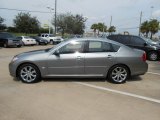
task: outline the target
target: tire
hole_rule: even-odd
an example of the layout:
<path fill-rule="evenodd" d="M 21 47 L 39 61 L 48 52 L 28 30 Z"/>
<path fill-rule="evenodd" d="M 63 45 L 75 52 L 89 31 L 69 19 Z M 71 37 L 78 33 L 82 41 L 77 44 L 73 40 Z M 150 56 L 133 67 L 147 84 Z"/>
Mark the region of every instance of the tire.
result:
<path fill-rule="evenodd" d="M 41 79 L 41 75 L 39 70 L 35 65 L 31 64 L 23 64 L 23 65 L 19 67 L 17 76 L 22 82 L 27 83 L 35 83 L 40 81 Z"/>
<path fill-rule="evenodd" d="M 54 44 L 53 40 L 50 40 L 50 44 L 54 45 L 52 44 Z"/>
<path fill-rule="evenodd" d="M 3 46 L 5 47 L 3 48 L 7 48 L 8 46 L 7 42 L 5 42 Z"/>
<path fill-rule="evenodd" d="M 16 46 L 19 48 L 23 46 L 21 45 Z"/>
<path fill-rule="evenodd" d="M 150 52 L 148 55 L 148 59 L 151 61 L 157 61 L 158 59 L 158 53 L 154 51 Z"/>
<path fill-rule="evenodd" d="M 127 67 L 123 65 L 116 65 L 112 67 L 109 71 L 108 75 L 108 79 L 112 82 L 118 84 L 125 83 L 129 76 L 129 71 Z"/>
<path fill-rule="evenodd" d="M 40 45 L 40 43 L 38 42 L 36 42 L 36 45 Z"/>

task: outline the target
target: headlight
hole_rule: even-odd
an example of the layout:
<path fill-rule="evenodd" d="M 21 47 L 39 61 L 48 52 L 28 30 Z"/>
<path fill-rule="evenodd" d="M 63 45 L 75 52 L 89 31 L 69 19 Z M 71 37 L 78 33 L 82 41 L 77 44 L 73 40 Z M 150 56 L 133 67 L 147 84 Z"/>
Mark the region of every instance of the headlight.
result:
<path fill-rule="evenodd" d="M 13 56 L 12 62 L 14 62 L 19 59 L 18 58 L 16 55 L 14 58 Z"/>

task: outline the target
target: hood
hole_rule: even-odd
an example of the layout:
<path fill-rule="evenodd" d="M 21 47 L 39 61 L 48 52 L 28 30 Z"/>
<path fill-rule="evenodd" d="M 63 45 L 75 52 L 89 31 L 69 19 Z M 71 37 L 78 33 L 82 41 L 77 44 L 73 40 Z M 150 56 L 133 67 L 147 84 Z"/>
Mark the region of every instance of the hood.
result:
<path fill-rule="evenodd" d="M 36 55 L 42 54 L 46 53 L 45 49 L 40 49 L 42 50 L 38 50 L 30 51 L 18 54 L 17 57 L 31 56 Z"/>

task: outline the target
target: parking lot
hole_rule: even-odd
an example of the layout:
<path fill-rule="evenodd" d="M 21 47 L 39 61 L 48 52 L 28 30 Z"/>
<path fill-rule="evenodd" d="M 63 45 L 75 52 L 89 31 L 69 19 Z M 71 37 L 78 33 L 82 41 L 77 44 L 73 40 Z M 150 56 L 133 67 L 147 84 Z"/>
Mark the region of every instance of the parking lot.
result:
<path fill-rule="evenodd" d="M 155 62 L 147 61 L 149 65 L 148 71 L 145 75 L 137 77 L 130 78 L 125 84 L 114 84 L 107 82 L 103 79 L 46 79 L 41 82 L 34 84 L 24 84 L 19 81 L 15 80 L 9 75 L 8 66 L 9 63 L 13 57 L 15 55 L 22 52 L 53 47 L 50 45 L 46 46 L 39 46 L 16 48 L 0 48 L 0 120 L 159 120 L 160 118 L 160 62 Z"/>

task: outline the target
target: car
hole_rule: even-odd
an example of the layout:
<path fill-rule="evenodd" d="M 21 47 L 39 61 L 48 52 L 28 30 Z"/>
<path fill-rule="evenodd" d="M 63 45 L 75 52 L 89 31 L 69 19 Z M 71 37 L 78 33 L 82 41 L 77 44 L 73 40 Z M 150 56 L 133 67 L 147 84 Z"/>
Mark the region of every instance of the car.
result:
<path fill-rule="evenodd" d="M 52 34 L 44 33 L 39 36 L 44 39 L 45 39 L 51 44 L 55 44 L 59 43 L 63 41 L 63 38 L 60 36 L 55 36 Z"/>
<path fill-rule="evenodd" d="M 17 37 L 19 40 L 20 38 L 24 46 L 25 45 L 32 45 L 32 46 L 37 44 L 35 39 L 32 38 L 28 36 L 20 36 L 22 37 Z"/>
<path fill-rule="evenodd" d="M 22 45 L 22 44 L 21 40 L 17 39 L 16 36 L 13 35 L 13 34 L 6 32 L 0 32 L 0 46 L 2 46 L 6 48 L 9 47 L 14 46 L 21 47 Z"/>
<path fill-rule="evenodd" d="M 119 42 L 128 46 L 134 48 L 138 49 L 143 50 L 145 51 L 147 55 L 147 59 L 152 61 L 156 61 L 160 59 L 160 45 L 156 44 L 157 43 L 152 40 L 148 38 L 142 37 L 131 35 L 109 35 L 107 38 L 111 40 L 113 40 Z"/>
<path fill-rule="evenodd" d="M 48 41 L 40 37 L 36 36 L 29 36 L 32 38 L 36 40 L 37 45 L 47 45 L 48 43 Z"/>
<path fill-rule="evenodd" d="M 25 83 L 32 83 L 37 82 L 41 80 L 41 78 L 107 78 L 114 83 L 124 83 L 130 76 L 141 75 L 145 74 L 148 69 L 148 65 L 146 62 L 146 53 L 141 50 L 133 49 L 122 44 L 110 40 L 94 38 L 75 38 L 61 43 L 51 48 L 43 50 L 39 50 L 22 53 L 15 56 L 13 58 L 9 64 L 10 75 L 20 80 Z"/>

